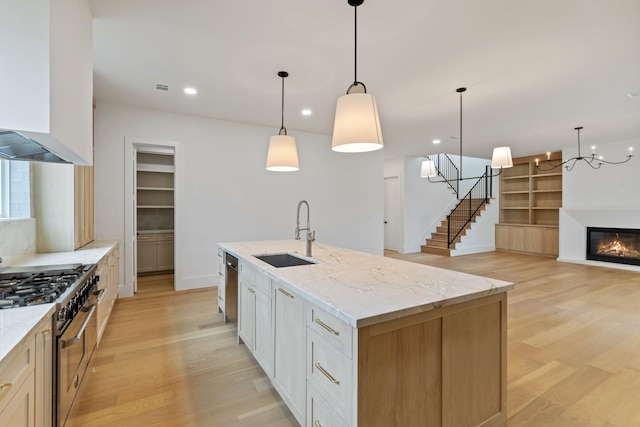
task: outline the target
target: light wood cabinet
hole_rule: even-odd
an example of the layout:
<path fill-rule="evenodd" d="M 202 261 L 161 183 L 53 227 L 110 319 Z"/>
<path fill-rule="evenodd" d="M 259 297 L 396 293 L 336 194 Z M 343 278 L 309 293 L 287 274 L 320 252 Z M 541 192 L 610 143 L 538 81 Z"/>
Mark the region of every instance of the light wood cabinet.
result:
<path fill-rule="evenodd" d="M 119 244 L 116 244 L 98 263 L 96 273 L 100 278 L 97 285 L 100 297 L 97 306 L 98 332 L 98 345 L 105 329 L 114 305 L 118 296 L 119 278 Z"/>
<path fill-rule="evenodd" d="M 504 170 L 500 176 L 500 214 L 499 222 L 496 226 L 496 249 L 510 251 L 552 256 L 558 256 L 558 244 L 557 233 L 559 221 L 559 209 L 562 205 L 562 168 L 549 171 L 542 171 L 536 168 L 536 159 L 547 159 L 547 154 L 513 159 L 514 167 Z M 552 160 L 561 160 L 561 152 L 550 154 Z"/>
<path fill-rule="evenodd" d="M 52 340 L 52 317 L 46 315 L 0 363 L 0 426 L 25 427 L 47 427 L 52 425 L 52 357 L 53 353 Z"/>
<path fill-rule="evenodd" d="M 33 162 L 34 214 L 37 224 L 36 245 L 39 253 L 72 251 L 94 241 L 94 174 L 92 166 L 78 166 L 63 164 Z"/>
<path fill-rule="evenodd" d="M 274 316 L 274 359 L 273 384 L 297 420 L 303 425 L 306 403 L 306 388 L 305 371 L 306 359 L 305 355 L 306 327 L 304 320 L 304 300 L 290 287 L 282 283 L 274 281 L 273 286 Z"/>

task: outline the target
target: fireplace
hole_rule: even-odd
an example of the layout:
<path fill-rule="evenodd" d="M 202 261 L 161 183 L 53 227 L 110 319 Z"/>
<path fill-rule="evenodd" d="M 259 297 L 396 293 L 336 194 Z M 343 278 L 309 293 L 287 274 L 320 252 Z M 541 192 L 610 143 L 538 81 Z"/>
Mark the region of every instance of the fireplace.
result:
<path fill-rule="evenodd" d="M 587 252 L 586 256 L 587 260 L 592 260 L 633 265 L 640 265 L 640 229 L 601 228 L 591 227 L 587 227 Z"/>

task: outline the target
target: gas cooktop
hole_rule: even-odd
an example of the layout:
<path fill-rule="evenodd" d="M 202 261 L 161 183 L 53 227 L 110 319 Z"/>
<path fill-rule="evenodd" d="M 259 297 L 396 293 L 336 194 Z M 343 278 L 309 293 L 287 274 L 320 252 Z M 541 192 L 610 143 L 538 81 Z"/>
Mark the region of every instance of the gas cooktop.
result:
<path fill-rule="evenodd" d="M 88 267 L 81 264 L 68 264 L 66 265 L 20 267 L 10 267 L 0 270 L 0 309 L 11 308 L 54 302 L 84 274 Z"/>

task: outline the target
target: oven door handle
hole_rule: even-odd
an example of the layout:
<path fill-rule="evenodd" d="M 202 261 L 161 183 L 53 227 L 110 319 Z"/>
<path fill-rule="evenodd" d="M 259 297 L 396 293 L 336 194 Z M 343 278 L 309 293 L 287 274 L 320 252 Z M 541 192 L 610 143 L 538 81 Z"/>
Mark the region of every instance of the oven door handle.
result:
<path fill-rule="evenodd" d="M 96 301 L 99 302 L 102 298 L 106 290 L 107 289 L 103 288 L 98 291 L 94 292 L 94 294 L 96 297 Z"/>
<path fill-rule="evenodd" d="M 75 336 L 69 339 L 61 339 L 62 347 L 63 349 L 74 343 L 80 340 L 96 308 L 96 305 L 92 305 L 88 310 L 87 315 Z"/>

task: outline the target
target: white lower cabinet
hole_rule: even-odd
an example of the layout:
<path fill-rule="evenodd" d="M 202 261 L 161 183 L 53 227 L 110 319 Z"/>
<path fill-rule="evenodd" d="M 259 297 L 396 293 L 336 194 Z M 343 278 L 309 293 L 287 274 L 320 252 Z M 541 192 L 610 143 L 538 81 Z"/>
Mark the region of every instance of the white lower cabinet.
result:
<path fill-rule="evenodd" d="M 239 302 L 238 325 L 238 334 L 268 376 L 272 377 L 273 367 L 273 345 L 271 281 L 268 277 L 257 274 L 252 267 L 242 263 L 239 274 Z"/>
<path fill-rule="evenodd" d="M 338 414 L 327 401 L 323 398 L 321 393 L 317 392 L 312 385 L 308 384 L 307 389 L 307 421 L 305 425 L 315 427 L 350 427 Z"/>
<path fill-rule="evenodd" d="M 304 300 L 289 287 L 273 280 L 274 318 L 274 361 L 273 384 L 298 421 L 303 424 L 306 402 L 305 364 L 306 360 L 305 342 L 306 326 L 304 320 Z"/>

